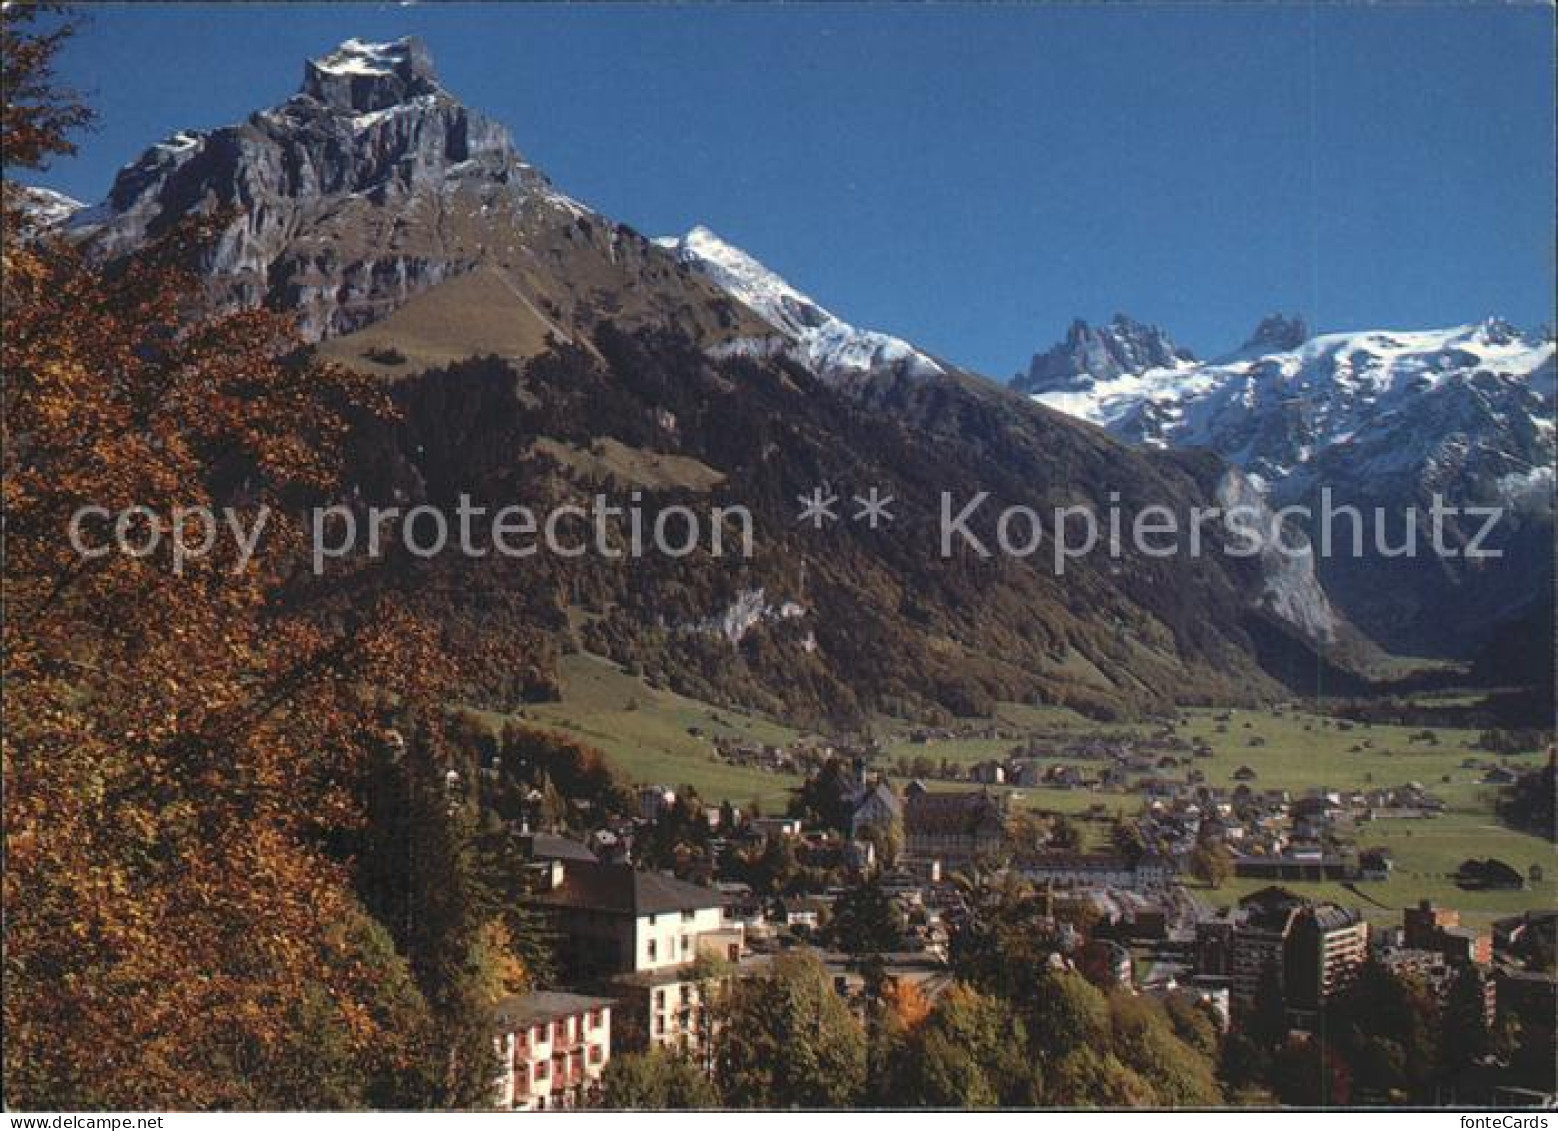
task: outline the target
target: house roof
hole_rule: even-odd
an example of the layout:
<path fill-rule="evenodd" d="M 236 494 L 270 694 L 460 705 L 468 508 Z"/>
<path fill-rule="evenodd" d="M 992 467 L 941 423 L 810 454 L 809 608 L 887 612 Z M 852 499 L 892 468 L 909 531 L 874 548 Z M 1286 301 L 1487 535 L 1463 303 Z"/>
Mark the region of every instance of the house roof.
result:
<path fill-rule="evenodd" d="M 530 854 L 533 859 L 596 862 L 597 856 L 585 845 L 566 837 L 547 833 L 534 833 L 527 838 Z"/>
<path fill-rule="evenodd" d="M 1135 867 L 1129 857 L 1116 853 L 1089 853 L 1053 851 L 1038 854 L 1025 867 L 1030 870 L 1057 870 L 1128 871 Z"/>
<path fill-rule="evenodd" d="M 614 1005 L 610 999 L 554 991 L 535 991 L 505 998 L 495 1008 L 495 1021 L 500 1030 L 514 1030 Z"/>
<path fill-rule="evenodd" d="M 1288 889 L 1273 885 L 1261 889 L 1242 898 L 1238 903 L 1239 910 L 1248 925 L 1257 929 L 1285 934 L 1295 915 L 1304 902 L 1302 897 Z"/>
<path fill-rule="evenodd" d="M 719 892 L 658 873 L 638 871 L 630 865 L 580 862 L 565 865 L 563 883 L 550 891 L 537 895 L 534 900 L 543 905 L 612 912 L 637 916 L 687 910 L 714 909 L 722 906 Z"/>
<path fill-rule="evenodd" d="M 854 808 L 856 814 L 874 799 L 879 801 L 895 816 L 901 816 L 904 810 L 902 802 L 886 782 L 879 781 L 859 796 Z"/>

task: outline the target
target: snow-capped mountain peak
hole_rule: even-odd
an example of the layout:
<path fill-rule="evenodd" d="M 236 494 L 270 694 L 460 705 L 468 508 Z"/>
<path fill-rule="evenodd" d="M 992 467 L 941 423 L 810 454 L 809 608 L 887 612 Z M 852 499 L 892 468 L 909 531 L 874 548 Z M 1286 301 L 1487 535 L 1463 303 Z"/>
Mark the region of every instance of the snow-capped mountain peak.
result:
<path fill-rule="evenodd" d="M 654 241 L 769 322 L 787 341 L 789 350 L 806 366 L 823 377 L 838 378 L 898 369 L 912 376 L 934 376 L 944 372 L 940 363 L 901 339 L 880 332 L 858 328 L 834 315 L 746 252 L 725 241 L 707 227 L 698 224 L 681 237 L 662 237 Z M 735 345 L 750 352 L 768 352 L 769 344 L 749 341 Z"/>
<path fill-rule="evenodd" d="M 1126 440 L 1155 447 L 1209 447 L 1274 488 L 1278 497 L 1300 493 L 1323 466 L 1334 476 L 1346 462 L 1349 475 L 1416 478 L 1457 453 L 1456 464 L 1463 471 L 1468 452 L 1488 457 L 1493 475 L 1511 474 L 1552 459 L 1553 341 L 1521 334 L 1497 318 L 1440 330 L 1331 333 L 1293 342 L 1296 320 L 1266 319 L 1248 347 L 1213 363 L 1193 363 L 1176 356 L 1167 364 L 1042 385 L 1033 392 L 1037 401 L 1100 425 Z"/>
<path fill-rule="evenodd" d="M 34 233 L 46 232 L 66 222 L 85 208 L 84 203 L 55 190 L 39 186 L 16 185 L 15 203 L 25 217 L 25 224 Z"/>
<path fill-rule="evenodd" d="M 1102 426 L 1125 441 L 1154 447 L 1211 449 L 1242 472 L 1244 482 L 1269 506 L 1302 505 L 1317 515 L 1333 505 L 1356 508 L 1360 522 L 1402 525 L 1413 512 L 1424 530 L 1436 503 L 1487 508 L 1502 516 L 1485 549 L 1497 548 L 1500 568 L 1462 568 L 1459 560 L 1426 553 L 1412 560 L 1343 551 L 1317 561 L 1320 580 L 1351 622 L 1379 643 L 1412 654 L 1460 655 L 1535 594 L 1551 591 L 1551 534 L 1555 503 L 1554 344 L 1551 333 L 1525 335 L 1499 319 L 1420 331 L 1372 330 L 1302 337 L 1297 319 L 1269 318 L 1245 347 L 1209 363 L 1171 362 L 1134 370 L 1125 366 L 1057 378 L 1032 390 L 1036 401 Z M 1091 344 L 1088 334 L 1072 334 L 1068 340 L 1082 350 L 1050 351 L 1070 363 Z"/>
<path fill-rule="evenodd" d="M 700 271 L 786 334 L 796 338 L 838 319 L 743 250 L 725 241 L 705 225 L 697 225 L 681 237 L 661 237 L 655 243 L 674 252 L 681 261 Z"/>
<path fill-rule="evenodd" d="M 1028 372 L 1013 379 L 1014 388 L 1034 394 L 1086 391 L 1101 383 L 1154 370 L 1179 368 L 1194 363 L 1193 353 L 1176 345 L 1163 330 L 1118 313 L 1107 323 L 1096 327 L 1079 318 L 1073 321 L 1063 342 L 1032 358 Z"/>
<path fill-rule="evenodd" d="M 366 113 L 383 110 L 425 96 L 443 93 L 435 74 L 431 57 L 422 41 L 414 36 L 391 42 L 375 43 L 349 38 L 332 52 L 306 63 L 303 93 L 332 108 Z"/>
<path fill-rule="evenodd" d="M 340 75 L 383 76 L 408 68 L 429 72 L 424 44 L 416 37 L 407 37 L 394 42 L 370 42 L 352 38 L 346 40 L 338 48 L 317 60 L 310 61 L 310 69 L 320 72 Z"/>

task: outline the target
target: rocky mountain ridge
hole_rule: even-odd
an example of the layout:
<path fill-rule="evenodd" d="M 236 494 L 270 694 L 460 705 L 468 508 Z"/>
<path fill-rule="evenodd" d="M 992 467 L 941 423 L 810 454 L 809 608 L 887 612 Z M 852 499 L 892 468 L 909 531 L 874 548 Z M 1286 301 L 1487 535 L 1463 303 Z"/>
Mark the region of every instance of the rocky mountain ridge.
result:
<path fill-rule="evenodd" d="M 1000 697 L 1065 702 L 1096 713 L 1136 713 L 1186 697 L 1227 700 L 1275 694 L 1279 684 L 1257 666 L 1272 655 L 1302 666 L 1335 639 L 1336 618 L 1302 578 L 1278 577 L 1261 562 L 1126 555 L 1078 560 L 1062 580 L 1037 561 L 940 559 L 924 527 L 872 535 L 840 528 L 824 547 L 795 540 L 795 497 L 820 485 L 881 486 L 928 522 L 944 489 L 1049 513 L 1061 505 L 1164 507 L 1186 516 L 1228 488 L 1224 464 L 1123 448 L 1118 442 L 888 335 L 854 327 L 707 231 L 659 244 L 565 196 L 521 156 L 504 129 L 447 94 L 419 41 L 351 42 L 306 65 L 299 94 L 232 127 L 176 134 L 125 167 L 104 204 L 74 214 L 60 229 L 101 261 L 125 257 L 190 215 L 231 214 L 205 266 L 217 302 L 287 309 L 325 357 L 393 378 L 405 423 L 358 438 L 356 498 L 451 505 L 462 490 L 481 488 L 494 503 L 587 490 L 641 490 L 646 505 L 711 497 L 752 506 L 781 538 L 767 562 L 746 566 L 700 559 L 635 564 L 442 562 L 406 593 L 447 627 L 449 647 L 479 655 L 524 643 L 518 667 L 485 663 L 476 698 L 500 708 L 549 689 L 548 657 L 583 643 L 691 691 L 833 719 L 881 709 L 980 711 Z M 802 607 L 805 615 L 759 618 L 737 634 L 679 630 L 717 622 L 757 589 L 777 608 Z"/>
<path fill-rule="evenodd" d="M 1042 404 L 1101 426 L 1126 442 L 1150 448 L 1207 448 L 1243 471 L 1273 506 L 1360 507 L 1366 553 L 1319 563 L 1323 582 L 1352 619 L 1387 647 L 1463 656 L 1502 621 L 1518 614 L 1550 584 L 1554 486 L 1554 344 L 1550 334 L 1524 334 L 1498 319 L 1435 330 L 1308 334 L 1301 319 L 1267 318 L 1241 350 L 1208 363 L 1136 353 L 1129 364 L 1075 350 L 1039 355 L 1065 363 L 1013 383 Z M 1499 508 L 1503 517 L 1485 544 L 1504 558 L 1482 564 L 1427 553 L 1399 562 L 1376 548 L 1401 542 L 1409 509 L 1425 515 L 1437 498 L 1443 506 Z M 1464 520 L 1450 523 L 1447 541 L 1457 549 L 1469 546 L 1477 526 Z"/>
<path fill-rule="evenodd" d="M 411 362 L 439 363 L 483 351 L 523 357 L 544 349 L 547 339 L 572 340 L 606 316 L 630 324 L 677 322 L 696 335 L 759 334 L 769 329 L 715 288 L 687 278 L 687 270 L 635 232 L 600 216 L 557 190 L 517 149 L 506 128 L 460 102 L 440 84 L 425 44 L 413 36 L 387 44 L 352 40 L 306 65 L 300 91 L 279 106 L 257 112 L 241 123 L 209 131 L 181 131 L 155 145 L 119 172 L 105 202 L 77 212 L 59 229 L 98 259 L 111 260 L 133 251 L 186 216 L 230 209 L 234 217 L 210 252 L 206 270 L 215 300 L 235 306 L 268 305 L 297 313 L 300 331 L 310 340 L 337 339 L 385 322 L 443 283 L 458 280 L 457 293 L 403 314 L 396 349 Z M 386 368 L 384 334 L 328 351 L 351 365 Z"/>

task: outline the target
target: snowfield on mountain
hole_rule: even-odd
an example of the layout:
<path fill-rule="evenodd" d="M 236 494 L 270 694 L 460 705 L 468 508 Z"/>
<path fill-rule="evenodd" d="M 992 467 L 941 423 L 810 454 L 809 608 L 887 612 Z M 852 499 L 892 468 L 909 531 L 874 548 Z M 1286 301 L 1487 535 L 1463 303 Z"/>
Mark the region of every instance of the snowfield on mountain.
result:
<path fill-rule="evenodd" d="M 858 328 L 828 311 L 747 253 L 728 243 L 700 224 L 681 237 L 661 237 L 654 242 L 672 252 L 771 323 L 790 340 L 793 356 L 819 375 L 834 378 L 900 368 L 908 376 L 934 376 L 945 372 L 940 364 L 904 340 L 876 331 Z M 725 350 L 753 354 L 771 352 L 771 341 L 747 341 L 731 342 Z"/>
<path fill-rule="evenodd" d="M 1214 362 L 1201 363 L 1185 354 L 1166 364 L 1099 374 L 1087 372 L 1085 356 L 1074 372 L 1019 384 L 1040 403 L 1102 426 L 1123 439 L 1153 447 L 1201 447 L 1213 449 L 1287 499 L 1304 493 L 1328 464 L 1343 464 L 1350 474 L 1386 479 L 1436 471 L 1435 479 L 1466 473 L 1468 458 L 1485 463 L 1516 497 L 1552 467 L 1553 451 L 1554 342 L 1519 333 L 1501 321 L 1491 320 L 1442 330 L 1335 333 L 1313 337 L 1292 348 L 1267 351 L 1260 340 Z M 1119 318 L 1108 329 L 1124 339 L 1143 328 Z"/>

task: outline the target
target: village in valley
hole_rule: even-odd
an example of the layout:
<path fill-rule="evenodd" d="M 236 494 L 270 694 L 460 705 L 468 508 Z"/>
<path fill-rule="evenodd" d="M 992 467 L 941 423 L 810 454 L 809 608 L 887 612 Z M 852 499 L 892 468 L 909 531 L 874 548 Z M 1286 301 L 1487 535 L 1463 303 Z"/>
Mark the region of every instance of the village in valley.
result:
<path fill-rule="evenodd" d="M 1555 359 L 1552 190 L 1552 4 L 926 5 L 313 5 L 281 33 L 265 5 L 0 4 L 3 509 L 2 1091 L 20 1126 L 162 1128 L 163 1113 L 664 1111 L 1121 1112 L 1558 1109 L 1558 744 L 1554 708 Z M 1497 1115 L 1461 1127 L 1548 1128 L 1546 1117 Z"/>
<path fill-rule="evenodd" d="M 1137 724 L 1092 722 L 1058 708 L 1006 706 L 993 718 L 920 725 L 885 719 L 867 733 L 834 738 L 782 729 L 758 716 L 639 688 L 624 714 L 606 708 L 602 687 L 621 693 L 628 678 L 600 660 L 574 658 L 575 695 L 527 717 L 601 744 L 623 768 L 647 764 L 663 776 L 636 786 L 634 811 L 603 820 L 532 791 L 522 830 L 530 866 L 529 903 L 561 940 L 560 986 L 515 996 L 500 1007 L 501 1106 L 528 1109 L 600 1103 L 609 1060 L 661 1049 L 712 1072 L 722 994 L 796 953 L 816 959 L 842 1003 L 866 1020 L 885 985 L 908 985 L 932 1002 L 965 977 L 971 942 L 1016 900 L 1027 908 L 1021 923 L 1049 970 L 1078 975 L 1107 994 L 1145 997 L 1210 1018 L 1223 1038 L 1262 1028 L 1299 1043 L 1315 1035 L 1327 1009 L 1366 975 L 1406 980 L 1445 1017 L 1472 1009 L 1485 1034 L 1519 1034 L 1502 1045 L 1490 1039 L 1441 1083 L 1441 1098 L 1523 1105 L 1551 1098 L 1520 1067 L 1549 1055 L 1558 998 L 1551 843 L 1514 826 L 1519 794 L 1552 786 L 1551 736 L 1383 723 L 1296 703 L 1245 709 L 1195 709 Z M 670 734 L 678 735 L 636 759 L 633 734 Z"/>

